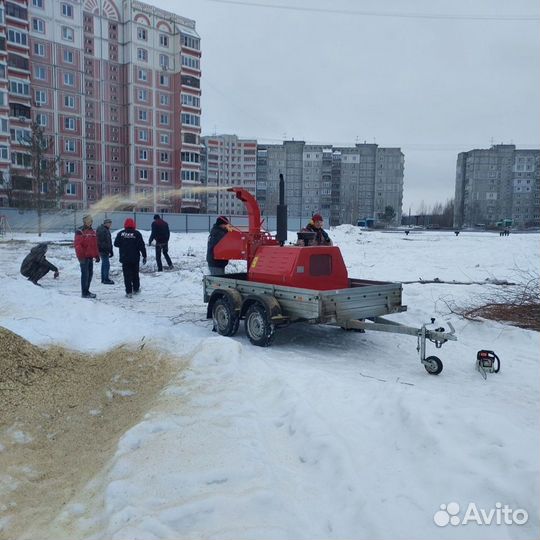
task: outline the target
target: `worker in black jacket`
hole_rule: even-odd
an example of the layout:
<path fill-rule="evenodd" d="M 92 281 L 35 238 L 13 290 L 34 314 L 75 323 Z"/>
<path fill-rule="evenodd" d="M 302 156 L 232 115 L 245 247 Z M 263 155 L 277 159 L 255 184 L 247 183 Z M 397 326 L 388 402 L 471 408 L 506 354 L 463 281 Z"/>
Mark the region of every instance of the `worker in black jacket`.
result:
<path fill-rule="evenodd" d="M 216 221 L 211 230 L 208 238 L 207 251 L 207 261 L 210 275 L 215 275 L 217 276 L 225 274 L 225 268 L 229 261 L 227 260 L 216 260 L 214 257 L 214 248 L 218 243 L 227 233 L 230 229 L 230 224 L 228 219 L 224 216 L 219 216 Z"/>
<path fill-rule="evenodd" d="M 163 271 L 161 256 L 162 251 L 169 269 L 173 269 L 174 267 L 168 253 L 168 242 L 170 238 L 170 230 L 167 222 L 160 218 L 160 214 L 155 214 L 151 227 L 151 234 L 148 243 L 149 247 L 154 239 L 156 243 L 155 248 L 155 253 L 158 270 L 159 272 Z"/>
<path fill-rule="evenodd" d="M 136 229 L 136 225 L 133 219 L 129 218 L 124 221 L 124 229 L 117 234 L 114 242 L 114 246 L 119 248 L 119 256 L 122 267 L 126 293 L 126 297 L 131 298 L 134 292 L 136 295 L 140 290 L 139 263 L 141 254 L 143 258 L 142 263 L 146 264 L 147 255 L 144 241 L 140 232 Z"/>
<path fill-rule="evenodd" d="M 109 278 L 110 264 L 109 258 L 113 256 L 113 248 L 110 230 L 112 223 L 111 219 L 107 218 L 102 222 L 104 223 L 97 228 L 96 233 L 98 246 L 101 262 L 101 283 L 111 285 L 115 283 Z"/>
<path fill-rule="evenodd" d="M 59 274 L 58 268 L 46 259 L 46 252 L 48 247 L 47 243 L 40 243 L 32 249 L 22 262 L 20 270 L 21 274 L 34 284 L 39 286 L 41 285 L 37 282 L 50 271 L 54 271 L 54 279 L 58 278 Z"/>

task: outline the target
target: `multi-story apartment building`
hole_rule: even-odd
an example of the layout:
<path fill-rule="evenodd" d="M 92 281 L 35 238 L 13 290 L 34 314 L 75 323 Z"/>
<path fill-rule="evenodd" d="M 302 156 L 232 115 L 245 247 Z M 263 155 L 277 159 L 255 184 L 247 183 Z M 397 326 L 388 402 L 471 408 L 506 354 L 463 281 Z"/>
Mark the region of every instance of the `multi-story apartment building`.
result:
<path fill-rule="evenodd" d="M 299 217 L 308 217 L 319 211 L 330 224 L 353 223 L 362 218 L 382 219 L 386 206 L 392 206 L 396 214 L 394 223 L 400 223 L 402 208 L 404 157 L 399 148 L 381 148 L 374 144 L 357 144 L 353 147 L 335 147 L 331 145 L 307 145 L 302 141 L 286 141 L 281 145 L 259 145 L 257 155 L 257 199 L 268 214 L 274 213 L 278 200 L 278 185 L 279 173 L 283 173 L 286 180 L 286 196 L 289 215 Z"/>
<path fill-rule="evenodd" d="M 243 187 L 255 196 L 256 192 L 256 163 L 257 141 L 240 139 L 234 135 L 217 135 L 202 137 L 201 173 L 204 184 L 211 188 Z M 245 205 L 232 194 L 221 189 L 210 190 L 206 192 L 205 203 L 206 213 L 234 215 L 241 215 L 245 213 Z"/>
<path fill-rule="evenodd" d="M 29 131 L 31 120 L 36 121 L 54 140 L 52 152 L 62 158 L 63 171 L 69 178 L 61 206 L 72 208 L 85 208 L 105 196 L 123 194 L 138 197 L 137 208 L 141 210 L 165 211 L 197 208 L 201 202 L 195 197 L 183 199 L 179 187 L 199 185 L 200 153 L 200 41 L 194 21 L 134 0 L 11 0 L 5 2 L 5 24 L 9 97 L 9 118 L 5 119 L 0 100 L 0 130 L 6 120 L 9 126 L 8 161 L 2 160 L 4 133 L 0 133 L 0 168 L 11 174 L 27 175 L 24 149 L 17 145 L 19 130 Z M 2 90 L 3 53 L 0 49 L 0 94 Z"/>
<path fill-rule="evenodd" d="M 477 149 L 459 154 L 457 160 L 454 217 L 454 227 L 481 225 L 493 225 L 505 219 L 512 220 L 514 226 L 521 227 L 540 226 L 540 150 L 519 150 L 513 145 L 499 144 L 487 149 Z"/>

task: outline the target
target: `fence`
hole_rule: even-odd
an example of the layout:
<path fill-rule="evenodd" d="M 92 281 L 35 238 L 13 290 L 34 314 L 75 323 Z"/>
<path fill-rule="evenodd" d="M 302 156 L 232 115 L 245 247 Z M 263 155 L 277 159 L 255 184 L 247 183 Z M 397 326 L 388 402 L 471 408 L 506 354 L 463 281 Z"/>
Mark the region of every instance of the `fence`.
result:
<path fill-rule="evenodd" d="M 57 210 L 55 211 L 43 211 L 41 216 L 42 232 L 58 232 L 71 233 L 78 227 L 82 225 L 82 217 L 89 211 L 75 210 Z M 188 233 L 199 232 L 208 232 L 215 222 L 217 215 L 203 214 L 179 214 L 167 213 L 162 216 L 168 223 L 171 231 Z M 4 216 L 13 232 L 38 233 L 38 216 L 36 210 L 20 210 L 13 208 L 0 208 L 0 215 Z M 144 212 L 106 212 L 93 214 L 94 227 L 102 223 L 105 218 L 112 219 L 112 229 L 121 229 L 126 218 L 134 218 L 140 230 L 150 230 L 153 219 L 153 214 Z M 302 229 L 310 218 L 288 218 L 288 229 L 292 231 Z M 248 216 L 230 216 L 231 223 L 236 226 L 248 226 Z M 276 216 L 263 216 L 266 230 L 275 231 L 276 227 Z"/>

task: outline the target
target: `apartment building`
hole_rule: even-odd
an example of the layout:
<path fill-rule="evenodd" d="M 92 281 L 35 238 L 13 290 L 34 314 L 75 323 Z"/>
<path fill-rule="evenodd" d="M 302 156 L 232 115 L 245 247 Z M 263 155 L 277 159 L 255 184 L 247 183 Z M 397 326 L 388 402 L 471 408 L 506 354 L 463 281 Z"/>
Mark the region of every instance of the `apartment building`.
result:
<path fill-rule="evenodd" d="M 286 182 L 286 196 L 289 215 L 306 218 L 319 211 L 330 225 L 345 223 L 356 223 L 358 219 L 369 218 L 382 219 L 386 206 L 392 206 L 396 212 L 395 223 L 400 223 L 402 209 L 404 158 L 400 148 L 381 148 L 374 144 L 357 144 L 353 147 L 335 147 L 331 145 L 308 145 L 301 141 L 286 141 L 281 145 L 259 145 L 257 152 L 257 198 L 267 213 L 274 214 L 278 199 L 278 182 L 280 173 L 284 174 Z"/>
<path fill-rule="evenodd" d="M 499 144 L 487 149 L 477 149 L 459 154 L 457 159 L 455 193 L 454 227 L 466 227 L 478 225 L 494 225 L 504 219 L 512 220 L 514 226 L 521 228 L 540 226 L 540 150 L 528 149 L 516 149 L 515 145 Z"/>
<path fill-rule="evenodd" d="M 7 60 L 9 118 L 5 117 L 0 103 L 0 130 L 5 120 L 9 127 L 8 160 L 2 160 L 4 132 L 0 133 L 0 169 L 20 177 L 28 176 L 26 151 L 17 144 L 23 129 L 29 132 L 31 121 L 37 122 L 54 140 L 52 152 L 62 158 L 63 172 L 69 177 L 61 207 L 84 208 L 106 196 L 124 194 L 138 198 L 137 210 L 167 212 L 198 209 L 200 202 L 195 196 L 183 201 L 180 187 L 198 186 L 200 182 L 200 56 L 200 41 L 194 21 L 134 0 L 12 0 L 4 2 L 4 25 Z M 0 94 L 3 90 L 2 72 L 3 57 L 0 49 Z"/>
<path fill-rule="evenodd" d="M 207 213 L 214 214 L 239 215 L 245 214 L 245 205 L 234 194 L 218 188 L 235 187 L 241 187 L 256 196 L 256 164 L 257 140 L 240 139 L 234 135 L 202 136 L 201 174 L 203 178 L 203 182 L 209 189 L 205 194 L 205 209 Z"/>

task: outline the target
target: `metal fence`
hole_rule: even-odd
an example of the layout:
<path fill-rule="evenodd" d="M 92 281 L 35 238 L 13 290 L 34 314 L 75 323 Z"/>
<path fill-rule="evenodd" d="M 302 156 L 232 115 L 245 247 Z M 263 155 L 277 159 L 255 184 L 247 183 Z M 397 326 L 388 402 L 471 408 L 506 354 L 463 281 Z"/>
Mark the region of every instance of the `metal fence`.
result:
<path fill-rule="evenodd" d="M 56 210 L 54 211 L 43 211 L 41 219 L 42 227 L 42 232 L 59 232 L 68 233 L 72 232 L 78 227 L 82 225 L 82 217 L 89 211 L 75 210 Z M 188 233 L 201 232 L 208 232 L 218 216 L 214 214 L 182 214 L 166 213 L 161 216 L 168 222 L 171 231 Z M 7 228 L 14 232 L 38 233 L 38 215 L 36 210 L 21 210 L 13 208 L 0 208 L 0 217 L 4 217 Z M 94 227 L 102 223 L 105 218 L 112 219 L 112 229 L 121 229 L 126 218 L 134 218 L 138 229 L 150 230 L 154 214 L 145 212 L 117 212 L 93 213 Z M 288 218 L 288 230 L 299 230 L 307 224 L 310 218 L 306 217 L 302 219 L 296 218 Z M 264 228 L 271 231 L 276 231 L 276 216 L 264 216 Z M 248 216 L 230 216 L 230 222 L 236 226 L 248 226 Z"/>

